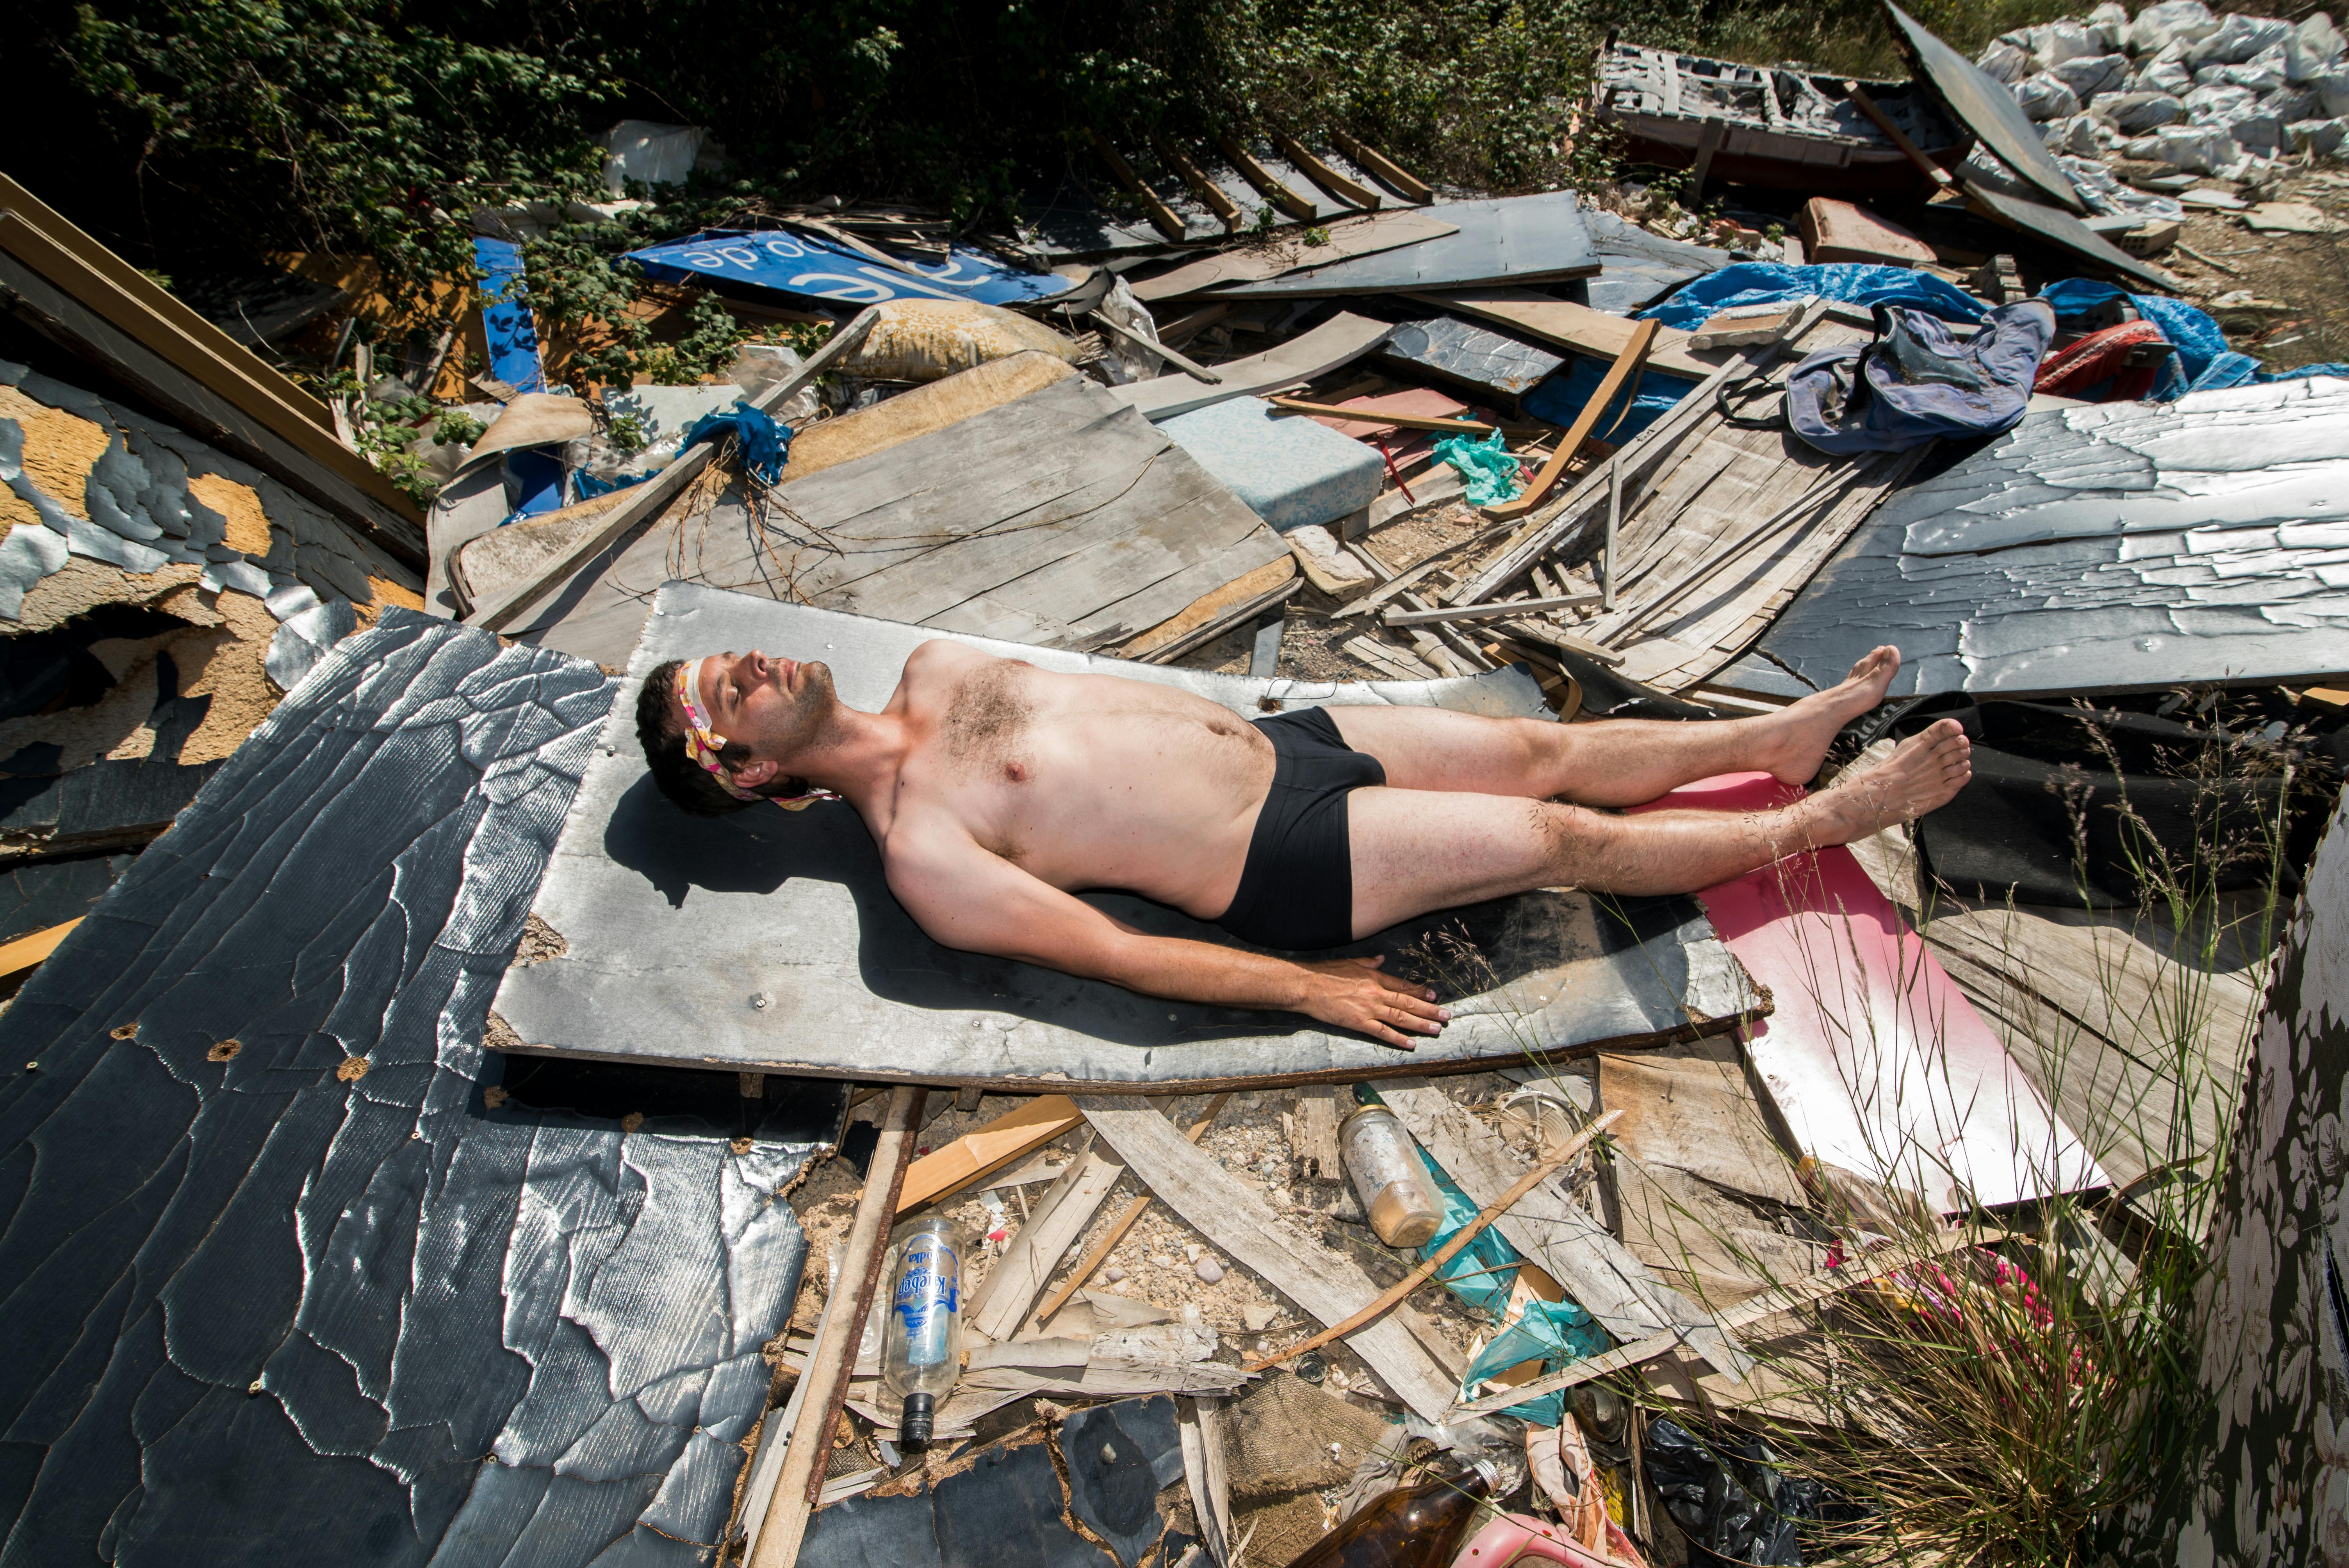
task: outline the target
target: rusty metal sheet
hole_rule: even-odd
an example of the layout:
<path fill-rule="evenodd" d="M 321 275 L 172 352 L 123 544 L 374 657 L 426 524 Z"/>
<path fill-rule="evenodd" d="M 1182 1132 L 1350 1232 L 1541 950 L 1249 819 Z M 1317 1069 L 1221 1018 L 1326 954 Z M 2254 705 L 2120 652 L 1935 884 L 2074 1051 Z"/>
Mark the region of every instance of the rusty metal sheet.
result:
<path fill-rule="evenodd" d="M 1139 1092 L 1449 1069 L 1608 1041 L 1642 1042 L 1737 1015 L 1752 994 L 1692 900 L 1596 900 L 1575 893 L 1539 892 L 1430 916 L 1341 950 L 1426 967 L 1408 952 L 1443 931 L 1465 934 L 1490 969 L 1462 965 L 1440 981 L 1460 995 L 1446 1032 L 1408 1053 L 1324 1029 L 1298 1015 L 1173 1003 L 1049 970 L 935 944 L 888 892 L 872 839 L 851 807 L 833 801 L 796 813 L 753 810 L 715 820 L 690 818 L 659 795 L 645 767 L 625 700 L 589 765 L 533 910 L 564 950 L 506 974 L 490 1040 L 498 1048 L 626 1061 L 949 1084 L 985 1082 Z M 748 647 L 827 662 L 843 701 L 871 711 L 884 706 L 911 650 L 939 632 L 675 582 L 662 587 L 629 672 L 632 684 L 665 659 Z M 1531 678 L 1515 668 L 1461 680 L 1343 686 L 1225 676 L 944 634 L 1052 670 L 1106 672 L 1187 688 L 1253 718 L 1262 705 L 1398 704 L 1547 717 Z M 1233 944 L 1220 930 L 1136 896 L 1094 892 L 1087 900 L 1148 932 Z"/>
<path fill-rule="evenodd" d="M 1929 30 L 1891 0 L 1884 2 L 1895 36 L 1917 77 L 1926 85 L 1946 113 L 1982 140 L 2002 161 L 2061 206 L 2074 212 L 2086 212 L 2085 204 L 2009 90 Z"/>

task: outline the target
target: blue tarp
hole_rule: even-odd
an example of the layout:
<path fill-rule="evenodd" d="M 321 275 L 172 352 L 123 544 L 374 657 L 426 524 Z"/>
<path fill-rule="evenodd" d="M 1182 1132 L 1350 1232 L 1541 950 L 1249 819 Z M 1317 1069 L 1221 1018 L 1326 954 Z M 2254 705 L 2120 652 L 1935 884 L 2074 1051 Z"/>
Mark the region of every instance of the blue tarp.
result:
<path fill-rule="evenodd" d="M 1878 304 L 1908 306 L 1951 321 L 1971 323 L 1982 319 L 1989 308 L 1983 302 L 1930 273 L 1896 266 L 1837 263 L 1796 267 L 1767 263 L 1742 263 L 1697 278 L 1666 300 L 1639 315 L 1683 330 L 1692 330 L 1721 310 L 1775 303 L 1810 295 L 1870 308 Z"/>
<path fill-rule="evenodd" d="M 732 408 L 706 413 L 688 428 L 679 448 L 679 454 L 703 441 L 719 441 L 730 436 L 736 438 L 738 458 L 744 470 L 767 485 L 777 483 L 787 459 L 794 430 L 740 398 Z"/>
<path fill-rule="evenodd" d="M 523 393 L 544 392 L 546 387 L 534 321 L 523 295 L 524 272 L 520 244 L 506 240 L 479 237 L 474 240 L 475 262 L 483 277 L 483 315 L 490 375 Z"/>
<path fill-rule="evenodd" d="M 900 298 L 968 299 L 996 305 L 1013 305 L 1051 298 L 1072 287 L 1071 280 L 1050 273 L 1032 273 L 1010 267 L 982 253 L 955 246 L 942 266 L 909 261 L 917 277 L 803 232 L 711 231 L 627 253 L 654 279 L 669 282 L 731 281 L 787 294 L 863 306 Z"/>
<path fill-rule="evenodd" d="M 2230 349 L 2217 322 L 2205 312 L 2185 302 L 2162 296 L 2127 295 L 2143 318 L 2154 322 L 2178 352 L 2179 364 L 2189 386 L 2158 388 L 2152 400 L 2168 402 L 2186 390 L 2201 390 L 2325 376 L 2349 377 L 2349 365 L 2332 363 L 2306 366 L 2282 372 L 2262 371 L 2255 358 Z M 2112 284 L 2075 278 L 2052 284 L 2043 294 L 2062 318 L 2078 315 L 2125 293 Z"/>
<path fill-rule="evenodd" d="M 1619 446 L 1640 433 L 1671 408 L 1698 384 L 1687 378 L 1650 370 L 1617 394 L 1591 429 L 1592 438 Z M 1522 407 L 1530 417 L 1556 425 L 1569 426 L 1597 391 L 1609 366 L 1607 362 L 1576 356 L 1567 369 L 1555 373 L 1525 396 Z M 1631 402 L 1629 418 L 1622 417 L 1627 399 Z"/>

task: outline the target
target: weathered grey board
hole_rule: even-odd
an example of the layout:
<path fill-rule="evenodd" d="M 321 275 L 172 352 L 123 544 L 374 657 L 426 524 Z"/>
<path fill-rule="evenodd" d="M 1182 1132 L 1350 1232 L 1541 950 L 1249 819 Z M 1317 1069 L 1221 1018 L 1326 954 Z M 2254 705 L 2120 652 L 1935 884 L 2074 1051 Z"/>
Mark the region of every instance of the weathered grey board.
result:
<path fill-rule="evenodd" d="M 566 950 L 506 975 L 490 1041 L 500 1048 L 620 1060 L 950 1084 L 988 1081 L 1134 1091 L 1451 1070 L 1609 1043 L 1639 1044 L 1716 1026 L 1748 1005 L 1745 979 L 1692 900 L 1615 901 L 1611 910 L 1579 893 L 1532 893 L 1408 923 L 1342 951 L 1383 954 L 1397 966 L 1437 931 L 1464 932 L 1491 967 L 1485 980 L 1460 986 L 1445 1034 L 1408 1053 L 1323 1029 L 1298 1015 L 1190 1006 L 932 944 L 886 891 L 875 847 L 850 807 L 831 802 L 794 814 L 756 808 L 714 822 L 688 817 L 657 793 L 634 738 L 631 685 L 592 760 L 533 907 Z M 827 662 L 844 702 L 875 710 L 888 698 L 907 653 L 934 632 L 691 584 L 666 584 L 630 667 L 633 681 L 667 658 L 748 647 Z M 1518 669 L 1461 680 L 1344 686 L 1258 679 L 1140 665 L 964 635 L 956 639 L 1052 669 L 1104 671 L 1194 690 L 1250 717 L 1278 707 L 1387 703 L 1519 716 L 1545 716 L 1535 684 Z M 1135 896 L 1090 893 L 1088 900 L 1145 930 L 1230 944 L 1221 931 Z"/>
<path fill-rule="evenodd" d="M 1200 597 L 1287 552 L 1277 534 L 1190 457 L 1100 386 L 1074 376 L 911 440 L 791 481 L 754 508 L 735 490 L 697 516 L 689 495 L 601 567 L 585 568 L 533 619 L 535 642 L 616 665 L 636 645 L 654 588 L 672 576 L 842 610 L 1043 645 L 1089 649 L 1120 644 L 1176 614 Z"/>
<path fill-rule="evenodd" d="M 1225 285 L 1212 292 L 1219 298 L 1292 298 L 1412 292 L 1563 281 L 1597 275 L 1603 268 L 1584 221 L 1576 191 L 1553 192 L 1433 204 L 1420 211 L 1455 226 L 1456 232 L 1402 248 L 1354 257 L 1269 278 Z"/>

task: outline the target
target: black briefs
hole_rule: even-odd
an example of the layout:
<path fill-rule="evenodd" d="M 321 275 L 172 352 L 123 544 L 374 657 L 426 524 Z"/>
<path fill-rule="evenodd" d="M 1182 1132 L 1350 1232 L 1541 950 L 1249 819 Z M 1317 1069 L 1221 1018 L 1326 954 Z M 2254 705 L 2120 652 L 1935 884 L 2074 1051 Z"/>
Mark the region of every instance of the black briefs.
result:
<path fill-rule="evenodd" d="M 1348 748 L 1327 711 L 1308 707 L 1254 721 L 1276 748 L 1276 772 L 1255 826 L 1238 887 L 1229 906 L 1215 923 L 1246 941 L 1268 947 L 1293 950 L 1335 947 L 1351 942 L 1351 880 L 1347 797 L 1350 789 L 1386 783 L 1384 769 L 1378 759 Z"/>

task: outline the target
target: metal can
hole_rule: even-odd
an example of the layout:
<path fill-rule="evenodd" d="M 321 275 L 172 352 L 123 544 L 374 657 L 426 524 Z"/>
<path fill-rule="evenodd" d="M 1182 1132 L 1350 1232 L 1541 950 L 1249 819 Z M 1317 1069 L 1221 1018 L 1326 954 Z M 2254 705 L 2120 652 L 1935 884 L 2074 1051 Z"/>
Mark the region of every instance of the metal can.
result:
<path fill-rule="evenodd" d="M 1397 1247 L 1420 1247 L 1442 1227 L 1444 1209 L 1413 1140 L 1392 1110 L 1382 1105 L 1366 1105 L 1355 1110 L 1340 1127 L 1340 1140 L 1345 1165 L 1374 1233 L 1386 1244 Z"/>

